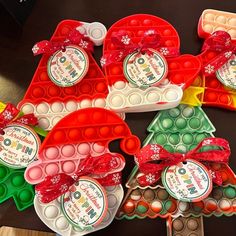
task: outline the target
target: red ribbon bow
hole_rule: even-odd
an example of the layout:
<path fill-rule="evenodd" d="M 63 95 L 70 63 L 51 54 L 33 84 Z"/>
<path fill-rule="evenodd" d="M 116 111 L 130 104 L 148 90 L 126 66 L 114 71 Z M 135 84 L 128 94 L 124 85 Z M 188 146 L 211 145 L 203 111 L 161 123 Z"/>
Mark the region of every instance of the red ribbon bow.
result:
<path fill-rule="evenodd" d="M 57 198 L 61 195 L 67 192 L 72 185 L 79 181 L 80 176 L 90 175 L 98 181 L 101 185 L 106 186 L 110 186 L 117 185 L 121 183 L 121 172 L 117 172 L 117 168 L 121 164 L 119 162 L 125 162 L 124 158 L 119 155 L 115 158 L 112 154 L 108 153 L 99 156 L 93 157 L 89 156 L 82 160 L 80 164 L 77 172 L 72 176 L 70 176 L 64 173 L 60 173 L 52 176 L 47 176 L 44 181 L 36 185 L 35 189 L 38 196 L 41 202 L 46 203 L 50 202 Z M 119 161 L 115 160 L 119 157 Z"/>
<path fill-rule="evenodd" d="M 13 122 L 20 123 L 28 125 L 37 125 L 38 123 L 38 121 L 34 114 L 27 114 L 22 116 L 18 118 L 16 117 L 18 116 L 20 112 L 13 104 L 9 103 L 8 103 L 5 108 L 0 114 L 0 134 L 4 134 L 3 130 L 7 125 Z"/>
<path fill-rule="evenodd" d="M 162 171 L 169 166 L 175 165 L 188 159 L 193 159 L 201 162 L 205 162 L 205 164 L 210 171 L 212 175 L 213 182 L 219 185 L 223 184 L 222 183 L 221 174 L 211 169 L 208 162 L 224 163 L 228 163 L 230 153 L 230 149 L 228 141 L 224 139 L 220 138 L 206 138 L 201 142 L 199 143 L 197 147 L 190 151 L 184 154 L 176 153 L 170 153 L 161 146 L 157 144 L 151 144 L 144 147 L 139 152 L 136 156 L 136 161 L 138 165 L 140 170 L 144 174 L 137 178 L 140 185 L 145 186 L 155 183 L 160 179 Z M 208 146 L 213 147 L 215 146 L 219 148 L 219 150 L 213 150 L 205 151 L 200 149 Z M 153 163 L 154 161 L 156 162 L 158 161 L 160 163 Z"/>
<path fill-rule="evenodd" d="M 227 32 L 223 31 L 215 31 L 212 35 L 207 38 L 204 43 L 202 49 L 202 51 L 208 51 L 208 50 L 216 52 L 218 55 L 211 60 L 205 66 L 204 64 L 204 69 L 203 71 L 204 75 L 210 75 L 214 73 L 230 59 L 235 52 L 236 54 L 236 47 L 233 43 L 231 39 L 231 37 Z"/>
<path fill-rule="evenodd" d="M 148 49 L 154 49 L 158 51 L 166 57 L 170 57 L 177 56 L 179 55 L 179 51 L 177 48 L 173 47 L 161 47 L 162 43 L 162 39 L 161 35 L 154 30 L 151 29 L 144 32 L 144 35 L 139 43 L 137 43 L 133 42 L 129 35 L 127 31 L 121 30 L 117 32 L 113 32 L 111 36 L 111 43 L 115 46 L 116 50 L 116 51 L 109 53 L 105 54 L 101 59 L 100 62 L 102 67 L 106 66 L 115 62 L 123 60 L 127 55 L 132 53 L 134 52 L 143 53 L 147 53 L 152 54 L 152 52 Z"/>
<path fill-rule="evenodd" d="M 37 43 L 33 46 L 32 50 L 34 55 L 37 55 L 45 53 L 50 55 L 59 50 L 60 50 L 64 51 L 66 46 L 72 45 L 76 45 L 79 46 L 87 51 L 92 52 L 93 52 L 93 47 L 94 45 L 92 41 L 88 37 L 83 34 L 82 34 L 75 28 L 72 30 L 71 30 L 66 39 L 59 41 L 50 41 L 44 40 Z"/>

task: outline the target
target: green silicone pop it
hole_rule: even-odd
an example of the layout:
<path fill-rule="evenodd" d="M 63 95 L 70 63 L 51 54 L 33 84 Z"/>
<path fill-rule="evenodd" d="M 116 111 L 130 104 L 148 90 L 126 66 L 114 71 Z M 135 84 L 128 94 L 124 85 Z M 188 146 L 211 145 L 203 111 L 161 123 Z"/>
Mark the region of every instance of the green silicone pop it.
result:
<path fill-rule="evenodd" d="M 33 186 L 27 183 L 24 178 L 24 169 L 16 170 L 17 169 L 12 169 L 3 165 L 0 164 L 0 203 L 1 203 L 12 197 L 13 197 L 14 200 L 18 210 L 22 211 L 29 207 L 29 206 L 33 205 L 33 201 L 35 193 L 34 192 Z"/>
<path fill-rule="evenodd" d="M 158 114 L 151 123 L 147 129 L 150 132 L 158 132 L 156 131 L 175 133 L 175 132 L 182 133 L 187 133 L 185 132 L 193 133 L 191 132 L 198 133 L 204 133 L 202 132 L 210 133 L 215 132 L 215 129 L 213 125 L 206 115 L 200 107 L 193 107 L 186 105 L 182 104 L 177 107 L 172 109 L 162 111 L 158 113 Z"/>
<path fill-rule="evenodd" d="M 143 146 L 150 144 L 158 144 L 163 146 L 167 151 L 172 152 L 186 153 L 196 147 L 204 138 L 209 137 L 215 136 L 211 133 L 215 131 L 214 126 L 200 107 L 193 107 L 186 105 L 182 104 L 175 108 L 159 112 L 147 129 L 150 133 L 144 141 Z M 207 149 L 208 147 L 203 148 Z"/>
<path fill-rule="evenodd" d="M 144 142 L 144 146 L 148 144 L 159 144 L 163 146 L 167 151 L 172 152 L 186 153 L 187 151 L 191 150 L 197 146 L 204 138 L 213 136 L 213 135 L 206 133 L 184 133 L 186 134 L 178 133 L 166 133 L 159 132 L 155 133 L 152 133 L 148 136 Z"/>

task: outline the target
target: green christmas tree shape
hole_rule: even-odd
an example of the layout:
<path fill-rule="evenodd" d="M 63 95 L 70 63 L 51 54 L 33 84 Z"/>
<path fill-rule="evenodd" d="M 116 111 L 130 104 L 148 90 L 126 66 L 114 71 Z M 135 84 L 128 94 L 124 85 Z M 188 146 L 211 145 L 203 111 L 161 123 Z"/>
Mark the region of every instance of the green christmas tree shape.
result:
<path fill-rule="evenodd" d="M 1 164 L 0 165 L 0 204 L 5 201 L 12 197 L 13 198 L 18 210 L 21 211 L 33 205 L 34 194 L 35 195 L 33 186 L 29 184 L 25 181 L 24 176 L 25 169 L 13 169 L 8 167 Z"/>
<path fill-rule="evenodd" d="M 156 116 L 147 129 L 150 133 L 147 137 L 143 143 L 143 146 L 150 144 L 161 144 L 164 148 L 170 152 L 176 152 L 185 153 L 190 150 L 194 148 L 197 144 L 205 138 L 214 136 L 215 128 L 209 119 L 204 112 L 200 107 L 193 107 L 181 104 L 177 107 L 172 109 L 162 111 Z"/>
<path fill-rule="evenodd" d="M 128 190 L 120 209 L 117 214 L 117 219 L 128 219 L 139 218 L 141 219 L 146 217 L 153 218 L 161 217 L 167 219 L 167 233 L 172 236 L 179 233 L 183 236 L 188 235 L 192 232 L 196 235 L 203 235 L 203 221 L 202 216 L 209 216 L 213 215 L 217 216 L 226 215 L 228 216 L 236 214 L 236 176 L 227 164 L 213 164 L 212 168 L 220 172 L 223 180 L 223 186 L 214 186 L 210 195 L 202 201 L 193 203 L 179 201 L 169 195 L 160 181 L 155 185 L 144 187 L 140 186 L 136 178 L 141 175 L 137 167 L 134 168 L 126 185 Z M 159 112 L 147 129 L 150 133 L 143 143 L 144 146 L 148 144 L 160 144 L 170 152 L 175 152 L 184 153 L 194 148 L 201 141 L 207 137 L 213 137 L 214 127 L 204 112 L 200 107 L 192 107 L 185 105 L 179 105 L 178 107 L 171 109 Z"/>

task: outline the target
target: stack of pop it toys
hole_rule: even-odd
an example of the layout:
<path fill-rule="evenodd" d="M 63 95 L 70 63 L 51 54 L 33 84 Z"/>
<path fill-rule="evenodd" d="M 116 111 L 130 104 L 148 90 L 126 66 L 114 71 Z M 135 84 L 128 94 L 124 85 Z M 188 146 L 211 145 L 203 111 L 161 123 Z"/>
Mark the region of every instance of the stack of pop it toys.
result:
<path fill-rule="evenodd" d="M 37 215 L 50 229 L 63 236 L 78 236 L 94 232 L 108 226 L 116 216 L 119 219 L 165 218 L 167 223 L 167 235 L 172 236 L 204 236 L 203 217 L 226 215 L 230 216 L 236 213 L 236 176 L 228 165 L 230 150 L 226 140 L 214 137 L 215 128 L 200 106 L 204 105 L 215 106 L 236 110 L 236 58 L 234 54 L 236 46 L 236 14 L 214 10 L 205 10 L 201 15 L 198 26 L 198 36 L 204 40 L 202 51 L 198 55 L 180 54 L 180 41 L 177 31 L 169 22 L 153 15 L 139 14 L 126 17 L 113 24 L 108 31 L 103 24 L 97 22 L 89 23 L 72 20 L 65 20 L 59 23 L 50 40 L 44 40 L 36 44 L 33 48 L 34 55 L 43 54 L 26 94 L 16 107 L 0 103 L 0 204 L 12 196 L 19 211 L 34 204 Z M 147 129 L 149 134 L 141 147 L 139 138 L 133 135 L 125 121 L 125 113 L 156 111 L 160 110 Z M 122 171 L 125 167 L 125 159 L 121 154 L 110 151 L 109 144 L 115 140 L 119 140 L 121 150 L 128 155 L 133 155 L 136 165 L 126 185 L 128 189 L 125 198 L 121 183 Z M 93 57 L 93 47 L 103 45 L 103 55 L 101 59 L 102 70 Z M 39 133 L 43 141 L 40 145 Z"/>

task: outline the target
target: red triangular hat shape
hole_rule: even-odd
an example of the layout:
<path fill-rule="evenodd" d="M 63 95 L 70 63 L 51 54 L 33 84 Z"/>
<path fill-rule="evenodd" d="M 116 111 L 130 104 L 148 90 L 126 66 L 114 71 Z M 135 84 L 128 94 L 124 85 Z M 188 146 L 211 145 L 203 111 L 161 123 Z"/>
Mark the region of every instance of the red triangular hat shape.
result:
<path fill-rule="evenodd" d="M 49 57 L 48 55 L 44 54 L 41 59 L 30 84 L 22 101 L 17 106 L 25 113 L 29 113 L 34 112 L 39 120 L 39 124 L 43 129 L 49 130 L 64 116 L 71 112 L 82 108 L 91 107 L 105 107 L 106 103 L 105 99 L 108 93 L 108 85 L 103 73 L 90 53 L 88 53 L 89 61 L 89 69 L 86 75 L 81 82 L 71 87 L 60 87 L 53 83 L 48 76 L 47 71 L 47 64 Z M 81 26 L 81 22 L 73 20 L 65 20 L 59 23 L 51 39 L 53 42 L 65 40 L 69 32 L 76 27 Z"/>

